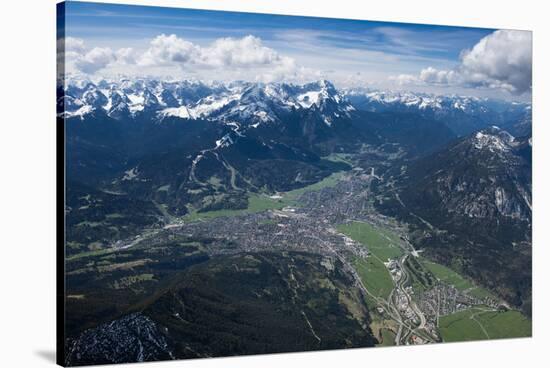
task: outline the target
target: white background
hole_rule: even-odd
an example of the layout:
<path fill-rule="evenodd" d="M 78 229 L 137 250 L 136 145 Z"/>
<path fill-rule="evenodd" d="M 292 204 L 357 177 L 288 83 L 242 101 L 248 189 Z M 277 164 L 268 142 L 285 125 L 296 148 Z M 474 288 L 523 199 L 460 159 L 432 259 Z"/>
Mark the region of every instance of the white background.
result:
<path fill-rule="evenodd" d="M 40 367 L 53 365 L 55 353 L 55 72 L 55 0 L 14 0 L 0 2 L 0 209 L 0 367 Z M 529 367 L 548 366 L 547 352 L 550 348 L 549 317 L 549 235 L 548 169 L 550 160 L 549 135 L 550 75 L 548 12 L 545 1 L 419 0 L 389 0 L 385 1 L 345 0 L 329 1 L 301 0 L 137 1 L 133 0 L 119 1 L 112 2 L 316 16 L 500 28 L 530 29 L 534 31 L 534 252 L 534 338 L 524 339 L 377 349 L 356 349 L 317 353 L 303 353 L 160 363 L 147 363 L 148 367 L 309 367 L 361 366 L 460 367 Z"/>

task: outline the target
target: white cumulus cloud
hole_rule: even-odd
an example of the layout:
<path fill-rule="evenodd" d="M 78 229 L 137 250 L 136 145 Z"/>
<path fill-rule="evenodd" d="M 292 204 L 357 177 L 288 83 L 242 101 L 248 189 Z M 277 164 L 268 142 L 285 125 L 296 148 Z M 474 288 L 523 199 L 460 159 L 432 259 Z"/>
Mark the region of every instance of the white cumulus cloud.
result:
<path fill-rule="evenodd" d="M 116 57 L 114 52 L 109 48 L 104 48 L 96 47 L 91 50 L 78 56 L 75 61 L 75 65 L 81 72 L 92 74 L 99 70 L 104 68 L 110 64 L 116 61 Z"/>
<path fill-rule="evenodd" d="M 531 90 L 532 80 L 532 33 L 527 31 L 499 30 L 481 39 L 473 48 L 462 53 L 461 71 L 467 78 L 467 82 L 477 85 L 501 88 L 516 93 L 523 93 Z"/>
<path fill-rule="evenodd" d="M 222 38 L 215 41 L 208 47 L 201 50 L 202 61 L 209 65 L 220 67 L 229 66 L 238 67 L 261 66 L 280 66 L 284 64 L 291 63 L 291 59 L 287 57 L 282 56 L 274 50 L 263 45 L 260 38 L 249 35 L 240 39 L 228 38 Z"/>
<path fill-rule="evenodd" d="M 67 37 L 63 40 L 60 41 L 65 43 L 64 44 L 64 48 L 66 52 L 72 51 L 75 52 L 80 53 L 84 52 L 86 48 L 85 49 L 84 41 L 81 39 L 71 37 Z"/>
<path fill-rule="evenodd" d="M 131 48 L 119 48 L 115 53 L 115 55 L 117 63 L 122 64 L 135 64 L 136 62 L 136 58 L 137 56 L 135 51 Z"/>
<path fill-rule="evenodd" d="M 168 65 L 174 63 L 179 63 L 183 64 L 196 59 L 200 53 L 200 48 L 188 41 L 182 39 L 173 34 L 168 36 L 161 34 L 153 39 L 150 44 L 150 46 L 141 56 L 138 62 L 140 65 L 147 66 L 159 66 Z"/>
<path fill-rule="evenodd" d="M 420 81 L 430 84 L 442 85 L 455 84 L 460 82 L 461 78 L 460 73 L 453 70 L 439 70 L 432 67 L 429 67 L 424 69 L 420 72 L 419 77 Z"/>
<path fill-rule="evenodd" d="M 504 90 L 516 94 L 520 94 L 531 91 L 532 81 L 532 33 L 527 31 L 498 30 L 483 38 L 473 48 L 465 50 L 461 53 L 459 66 L 453 70 L 439 70 L 432 67 L 428 67 L 420 71 L 419 75 L 403 74 L 389 78 L 399 85 L 411 84 L 416 85 L 428 85 L 478 87 L 493 88 Z"/>
<path fill-rule="evenodd" d="M 83 39 L 69 37 L 58 39 L 58 61 L 70 66 L 81 72 L 91 74 L 115 64 L 131 64 L 135 63 L 136 54 L 132 48 L 122 48 L 115 51 L 108 47 L 95 47 L 89 50 Z"/>
<path fill-rule="evenodd" d="M 146 48 L 140 51 L 130 48 L 121 48 L 116 50 L 106 47 L 96 47 L 89 49 L 83 40 L 75 38 L 62 39 L 57 42 L 65 42 L 65 53 L 60 55 L 72 69 L 83 73 L 92 74 L 113 67 L 119 70 L 121 65 L 133 66 L 134 70 L 147 70 L 177 68 L 183 71 L 192 73 L 201 70 L 214 76 L 226 75 L 230 77 L 249 79 L 260 81 L 272 81 L 288 78 L 300 79 L 312 77 L 315 73 L 312 69 L 297 66 L 293 58 L 282 55 L 272 48 L 265 46 L 260 38 L 250 35 L 240 38 L 220 38 L 206 45 L 200 45 L 174 35 L 160 34 L 151 40 Z"/>
<path fill-rule="evenodd" d="M 396 83 L 397 85 L 401 86 L 418 84 L 419 82 L 419 77 L 414 75 L 408 74 L 400 74 L 396 76 L 391 76 L 390 75 L 389 80 Z"/>
<path fill-rule="evenodd" d="M 138 60 L 138 64 L 145 66 L 155 66 L 174 65 L 182 67 L 190 65 L 199 68 L 241 68 L 256 67 L 275 68 L 288 67 L 294 64 L 293 59 L 281 55 L 276 51 L 268 47 L 264 46 L 260 38 L 249 35 L 242 38 L 219 38 L 207 46 L 201 46 L 180 38 L 173 34 L 169 35 L 161 34 L 152 40 L 149 47 Z"/>

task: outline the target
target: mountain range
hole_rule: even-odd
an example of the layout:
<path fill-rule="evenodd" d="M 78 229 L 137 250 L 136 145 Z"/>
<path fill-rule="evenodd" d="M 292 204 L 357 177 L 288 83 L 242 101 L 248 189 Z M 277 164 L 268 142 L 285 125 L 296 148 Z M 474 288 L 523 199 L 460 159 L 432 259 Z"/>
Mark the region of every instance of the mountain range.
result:
<path fill-rule="evenodd" d="M 219 210 L 248 208 L 250 193 L 274 193 L 292 190 L 316 183 L 337 171 L 353 169 L 345 160 L 330 160 L 331 155 L 354 154 L 377 169 L 382 180 L 374 185 L 378 211 L 407 223 L 411 230 L 411 238 L 433 258 L 488 286 L 508 301 L 530 312 L 531 179 L 531 104 L 458 96 L 436 96 L 417 93 L 371 91 L 363 89 L 338 89 L 327 80 L 300 85 L 285 83 L 206 83 L 195 81 L 168 82 L 151 79 L 90 80 L 70 80 L 58 90 L 59 124 L 65 124 L 66 142 L 68 254 L 108 247 L 115 242 L 135 235 L 145 227 L 160 227 L 173 216 Z"/>
<path fill-rule="evenodd" d="M 245 120 L 252 127 L 257 127 L 260 123 L 279 121 L 287 114 L 296 110 L 316 110 L 328 126 L 341 117 L 349 117 L 351 111 L 390 112 L 418 113 L 425 117 L 443 121 L 459 136 L 490 125 L 502 125 L 510 127 L 517 123 L 527 126 L 526 121 L 530 121 L 531 107 L 530 103 L 514 102 L 458 95 L 442 96 L 411 92 L 378 91 L 361 88 L 350 88 L 338 90 L 327 79 L 302 85 L 287 83 L 216 82 L 208 83 L 190 80 L 167 82 L 150 79 L 122 79 L 114 81 L 101 80 L 97 83 L 84 79 L 69 79 L 58 103 L 63 106 L 62 113 L 65 117 L 84 116 L 99 110 L 116 119 L 135 118 L 141 115 L 155 115 L 160 122 L 167 117 L 177 117 L 185 119 L 204 119 L 240 123 Z M 527 135 L 528 131 L 520 132 L 515 131 L 511 133 Z"/>
<path fill-rule="evenodd" d="M 349 117 L 349 112 L 355 109 L 349 104 L 330 82 L 323 80 L 303 85 L 296 85 L 281 83 L 262 84 L 258 83 L 235 82 L 227 84 L 216 83 L 208 85 L 201 82 L 186 81 L 178 82 L 162 82 L 154 80 L 131 80 L 123 79 L 116 82 L 101 81 L 96 84 L 89 81 L 75 81 L 69 83 L 59 103 L 64 105 L 62 116 L 68 118 L 77 116 L 83 118 L 89 114 L 103 112 L 108 116 L 118 120 L 138 118 L 144 115 L 153 116 L 160 122 L 169 117 L 176 117 L 189 120 L 196 119 L 219 120 L 229 124 L 240 124 L 247 121 L 249 127 L 255 128 L 262 123 L 280 121 L 285 115 L 297 110 L 315 110 L 321 117 L 326 125 L 330 126 L 334 120 L 344 117 Z"/>
<path fill-rule="evenodd" d="M 349 89 L 344 92 L 345 97 L 359 110 L 378 112 L 408 112 L 420 114 L 421 116 L 442 122 L 460 136 L 465 135 L 474 131 L 493 125 L 505 127 L 514 135 L 530 135 L 531 103 L 516 102 L 468 96 L 452 95 L 434 95 L 422 93 L 391 91 L 374 91 L 367 89 L 358 88 L 356 89 Z"/>

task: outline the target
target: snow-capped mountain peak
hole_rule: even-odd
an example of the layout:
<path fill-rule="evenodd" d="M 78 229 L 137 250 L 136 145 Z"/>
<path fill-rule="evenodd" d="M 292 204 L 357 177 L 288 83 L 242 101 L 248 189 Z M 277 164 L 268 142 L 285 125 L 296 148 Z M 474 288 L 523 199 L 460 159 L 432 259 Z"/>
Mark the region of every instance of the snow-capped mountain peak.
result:
<path fill-rule="evenodd" d="M 496 126 L 491 126 L 491 127 L 475 133 L 470 140 L 470 144 L 477 150 L 485 150 L 492 153 L 498 154 L 507 152 L 517 147 L 518 143 L 515 137 L 508 132 Z"/>
<path fill-rule="evenodd" d="M 229 121 L 238 121 L 255 128 L 260 124 L 280 121 L 284 115 L 296 110 L 315 110 L 327 125 L 342 117 L 348 117 L 353 108 L 345 98 L 330 82 L 323 80 L 302 85 L 282 83 L 258 83 L 236 82 L 228 84 L 217 83 L 207 84 L 189 81 L 171 82 L 161 82 L 154 80 L 140 79 L 134 80 L 122 79 L 118 81 L 100 81 L 96 83 L 79 80 L 77 84 L 68 83 L 65 89 L 65 95 L 60 103 L 64 104 L 64 117 L 83 116 L 94 111 L 103 111 L 112 118 L 134 117 L 141 114 L 149 114 L 157 117 L 161 121 L 166 118 L 173 117 L 184 119 L 199 119 Z"/>

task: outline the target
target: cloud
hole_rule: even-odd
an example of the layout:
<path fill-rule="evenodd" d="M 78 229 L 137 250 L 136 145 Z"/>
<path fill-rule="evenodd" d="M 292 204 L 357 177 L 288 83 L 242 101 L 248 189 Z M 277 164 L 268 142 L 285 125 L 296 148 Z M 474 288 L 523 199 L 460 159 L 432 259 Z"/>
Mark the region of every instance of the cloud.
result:
<path fill-rule="evenodd" d="M 138 64 L 145 66 L 157 66 L 174 65 L 183 67 L 190 65 L 200 68 L 248 68 L 252 67 L 269 68 L 288 68 L 294 64 L 294 60 L 280 54 L 274 50 L 263 45 L 260 38 L 249 35 L 242 38 L 221 38 L 204 47 L 178 37 L 174 34 L 170 35 L 161 34 L 152 40 L 149 47 L 140 57 Z"/>
<path fill-rule="evenodd" d="M 452 70 L 439 70 L 432 67 L 429 67 L 422 70 L 419 75 L 419 79 L 423 82 L 428 84 L 445 85 L 452 84 L 456 84 L 460 82 L 461 78 L 460 73 Z"/>
<path fill-rule="evenodd" d="M 527 31 L 499 30 L 483 38 L 473 47 L 461 53 L 459 66 L 453 70 L 440 70 L 430 67 L 421 70 L 418 75 L 405 74 L 389 77 L 392 81 L 398 84 L 454 86 L 492 88 L 504 90 L 514 94 L 521 94 L 531 91 L 532 81 L 532 33 Z"/>
<path fill-rule="evenodd" d="M 81 39 L 70 37 L 66 37 L 65 39 L 60 41 L 63 42 L 64 40 L 64 46 L 65 52 L 73 51 L 74 52 L 81 53 L 85 51 L 85 48 L 84 41 Z"/>
<path fill-rule="evenodd" d="M 78 56 L 75 61 L 76 68 L 85 73 L 92 74 L 99 70 L 104 68 L 110 64 L 116 61 L 116 56 L 114 52 L 109 48 L 105 48 L 95 47 L 90 51 Z"/>
<path fill-rule="evenodd" d="M 395 83 L 400 86 L 411 85 L 419 84 L 420 80 L 418 76 L 413 75 L 409 74 L 401 74 L 396 76 L 391 76 L 390 75 L 389 80 Z"/>
<path fill-rule="evenodd" d="M 525 31 L 499 30 L 481 39 L 473 48 L 462 53 L 461 58 L 461 72 L 467 76 L 467 80 L 470 84 L 500 88 L 520 94 L 531 90 L 532 80 L 532 32 Z"/>
<path fill-rule="evenodd" d="M 115 54 L 116 59 L 117 63 L 122 64 L 135 64 L 136 62 L 136 52 L 131 48 L 122 48 L 118 50 L 117 50 Z"/>
<path fill-rule="evenodd" d="M 462 83 L 462 77 L 459 72 L 452 70 L 439 70 L 429 66 L 428 68 L 422 69 L 418 75 L 405 74 L 401 74 L 397 76 L 390 76 L 389 79 L 400 86 L 409 85 L 433 85 L 438 86 L 457 85 Z"/>
<path fill-rule="evenodd" d="M 115 50 L 108 48 L 96 47 L 89 50 L 82 39 L 70 38 L 64 39 L 66 52 L 62 56 L 73 69 L 88 74 L 93 74 L 101 70 L 122 65 L 131 66 L 136 70 L 142 70 L 146 67 L 150 70 L 175 70 L 179 70 L 192 73 L 202 70 L 216 77 L 222 75 L 242 79 L 252 79 L 265 82 L 280 80 L 284 78 L 303 79 L 311 79 L 317 72 L 311 69 L 297 66 L 293 58 L 282 55 L 275 50 L 264 45 L 260 38 L 250 35 L 240 38 L 220 38 L 205 46 L 199 45 L 179 37 L 173 34 L 169 35 L 161 34 L 152 39 L 147 48 L 139 52 L 131 48 L 122 48 Z"/>
<path fill-rule="evenodd" d="M 201 49 L 192 43 L 179 38 L 173 34 L 168 36 L 161 34 L 153 39 L 150 44 L 150 46 L 141 57 L 137 63 L 144 66 L 161 66 L 176 63 L 184 64 L 192 60 L 196 60 Z"/>
<path fill-rule="evenodd" d="M 240 39 L 228 38 L 222 38 L 215 41 L 210 47 L 203 49 L 203 55 L 204 61 L 208 64 L 219 67 L 229 66 L 236 67 L 265 66 L 280 66 L 289 65 L 293 63 L 292 59 L 288 57 L 282 56 L 274 50 L 263 45 L 261 39 L 250 35 Z"/>
<path fill-rule="evenodd" d="M 68 59 L 76 59 L 84 53 L 86 49 L 83 40 L 81 39 L 70 37 L 62 38 L 57 40 L 57 58 L 59 63 L 64 63 Z"/>
<path fill-rule="evenodd" d="M 133 49 L 129 48 L 122 48 L 115 51 L 107 47 L 95 47 L 90 50 L 87 47 L 84 40 L 71 37 L 58 39 L 58 50 L 60 51 L 58 55 L 58 61 L 63 62 L 84 73 L 91 74 L 115 64 L 131 64 L 135 63 L 135 53 Z"/>

